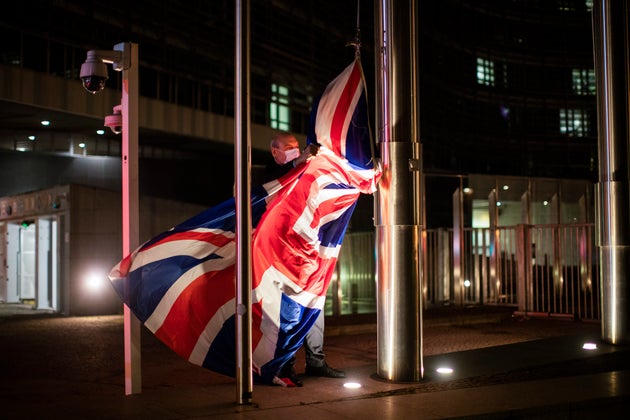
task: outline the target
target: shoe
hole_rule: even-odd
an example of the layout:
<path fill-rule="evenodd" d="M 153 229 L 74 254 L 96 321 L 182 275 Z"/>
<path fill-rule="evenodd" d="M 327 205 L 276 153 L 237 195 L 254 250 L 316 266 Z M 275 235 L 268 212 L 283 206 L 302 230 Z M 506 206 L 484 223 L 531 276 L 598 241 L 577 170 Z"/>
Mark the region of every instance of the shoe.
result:
<path fill-rule="evenodd" d="M 278 377 L 290 387 L 303 387 L 303 382 L 299 378 L 295 370 L 292 366 L 290 369 L 286 368 L 279 373 Z"/>
<path fill-rule="evenodd" d="M 346 378 L 345 372 L 329 367 L 326 363 L 322 366 L 311 366 L 307 365 L 305 369 L 305 374 L 309 376 L 314 376 L 336 378 Z"/>
<path fill-rule="evenodd" d="M 285 387 L 302 387 L 303 383 L 296 377 L 291 378 L 285 377 L 274 377 L 272 381 L 274 385 L 279 385 Z"/>

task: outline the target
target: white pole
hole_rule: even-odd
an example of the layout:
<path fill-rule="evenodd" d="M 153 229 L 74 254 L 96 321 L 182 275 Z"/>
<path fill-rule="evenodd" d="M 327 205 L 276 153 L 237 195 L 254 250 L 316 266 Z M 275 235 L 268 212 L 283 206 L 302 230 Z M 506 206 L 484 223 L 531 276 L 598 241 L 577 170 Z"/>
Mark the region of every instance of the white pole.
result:
<path fill-rule="evenodd" d="M 138 45 L 131 43 L 120 43 L 113 48 L 123 52 L 123 61 L 128 58 L 129 68 L 123 69 L 122 94 L 121 104 L 122 110 L 122 211 L 123 233 L 123 257 L 128 255 L 139 246 L 139 197 L 138 172 Z M 141 324 L 137 317 L 132 313 L 128 306 L 124 304 L 124 350 L 125 372 L 125 395 L 141 393 Z"/>

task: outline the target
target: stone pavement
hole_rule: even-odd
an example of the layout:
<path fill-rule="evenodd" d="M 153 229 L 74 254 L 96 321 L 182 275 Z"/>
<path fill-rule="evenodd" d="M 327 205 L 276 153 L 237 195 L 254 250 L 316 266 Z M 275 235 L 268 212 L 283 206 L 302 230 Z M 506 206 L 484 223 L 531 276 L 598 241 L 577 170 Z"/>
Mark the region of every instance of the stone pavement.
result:
<path fill-rule="evenodd" d="M 629 408 L 630 392 L 630 348 L 622 346 L 613 346 L 600 342 L 600 324 L 546 318 L 513 317 L 510 308 L 492 310 L 487 308 L 427 311 L 423 318 L 423 379 L 416 383 L 393 383 L 376 376 L 377 340 L 374 323 L 343 325 L 328 322 L 325 346 L 328 363 L 347 372 L 348 378 L 362 384 L 360 389 L 345 389 L 341 379 L 303 377 L 304 388 L 288 388 L 254 385 L 252 404 L 238 405 L 235 380 L 195 366 L 181 359 L 144 328 L 142 336 L 142 393 L 124 396 L 123 335 L 122 316 L 67 317 L 24 311 L 19 315 L 0 305 L 0 419 L 64 418 L 71 419 L 277 419 L 284 418 L 317 419 L 481 418 L 486 419 L 515 418 L 575 419 L 580 418 L 622 418 Z M 455 371 L 445 376 L 438 374 L 435 369 L 443 365 L 451 366 Z M 581 348 L 585 341 L 595 342 L 599 348 L 590 352 Z M 304 351 L 298 351 L 297 367 L 304 366 Z"/>

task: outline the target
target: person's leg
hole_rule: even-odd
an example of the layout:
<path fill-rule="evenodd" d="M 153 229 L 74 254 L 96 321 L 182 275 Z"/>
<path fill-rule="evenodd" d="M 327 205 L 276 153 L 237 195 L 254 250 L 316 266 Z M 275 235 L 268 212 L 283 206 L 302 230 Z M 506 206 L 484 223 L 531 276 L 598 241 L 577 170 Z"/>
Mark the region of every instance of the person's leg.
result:
<path fill-rule="evenodd" d="M 294 356 L 286 362 L 281 369 L 279 376 L 281 378 L 287 378 L 291 381 L 286 385 L 293 386 L 302 387 L 303 385 L 302 381 L 299 378 L 295 369 L 295 365 L 296 357 Z"/>
<path fill-rule="evenodd" d="M 305 351 L 306 363 L 305 374 L 311 376 L 320 376 L 337 378 L 341 378 L 345 377 L 345 372 L 329 367 L 325 361 L 325 355 L 323 351 L 324 331 L 324 312 L 321 311 L 316 321 L 306 336 L 303 345 Z"/>
<path fill-rule="evenodd" d="M 311 328 L 307 334 L 304 341 L 304 346 L 306 362 L 306 366 L 317 367 L 323 367 L 325 364 L 325 355 L 323 351 L 324 331 L 324 311 L 322 310 Z"/>

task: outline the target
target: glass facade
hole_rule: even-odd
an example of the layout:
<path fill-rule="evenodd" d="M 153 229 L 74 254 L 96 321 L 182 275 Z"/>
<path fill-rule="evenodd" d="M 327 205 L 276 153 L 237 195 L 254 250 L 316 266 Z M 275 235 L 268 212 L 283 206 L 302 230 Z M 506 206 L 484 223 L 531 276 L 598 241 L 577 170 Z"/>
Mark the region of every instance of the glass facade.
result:
<path fill-rule="evenodd" d="M 420 59 L 421 126 L 425 170 L 455 173 L 483 173 L 521 176 L 562 177 L 594 180 L 598 174 L 593 163 L 597 158 L 596 102 L 591 21 L 592 4 L 581 0 L 524 0 L 504 2 L 482 0 L 448 1 L 420 3 L 421 36 Z"/>

